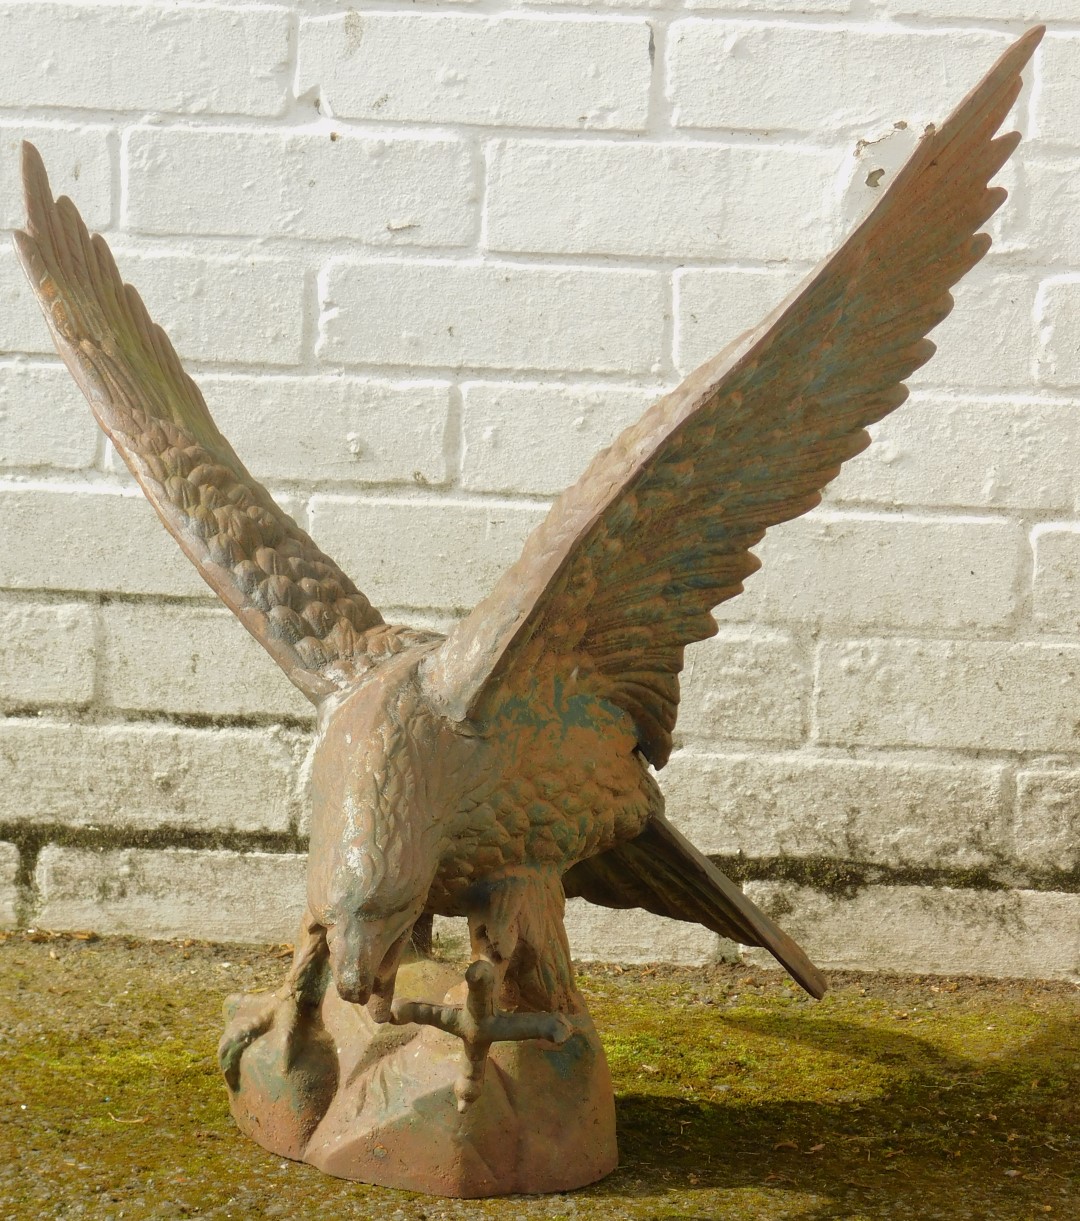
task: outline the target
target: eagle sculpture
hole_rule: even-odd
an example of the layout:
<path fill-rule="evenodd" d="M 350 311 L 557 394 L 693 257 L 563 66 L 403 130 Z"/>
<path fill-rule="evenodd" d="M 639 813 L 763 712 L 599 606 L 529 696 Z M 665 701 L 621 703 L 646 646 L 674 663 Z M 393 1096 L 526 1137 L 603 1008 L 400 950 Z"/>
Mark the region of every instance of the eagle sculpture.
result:
<path fill-rule="evenodd" d="M 560 496 L 491 593 L 446 636 L 387 623 L 354 584 L 252 477 L 215 424 L 200 392 L 134 289 L 123 282 L 103 237 L 91 237 L 69 198 L 53 199 L 37 150 L 23 145 L 27 227 L 14 240 L 61 355 L 165 526 L 210 586 L 318 709 L 306 911 L 287 984 L 232 1022 L 221 1049 L 227 1079 L 236 1090 L 246 1050 L 275 1024 L 292 1036 L 323 1001 L 327 983 L 378 1027 L 423 1022 L 466 1039 L 467 1063 L 456 1084 L 457 1107 L 467 1109 L 483 1092 L 483 1067 L 492 1040 L 542 1038 L 548 1049 L 568 1038 L 582 1009 L 563 923 L 565 895 L 690 921 L 746 945 L 766 947 L 815 998 L 826 982 L 797 945 L 668 822 L 657 777 L 672 749 L 684 648 L 716 632 L 711 608 L 737 595 L 759 564 L 752 552 L 768 528 L 812 509 L 843 463 L 870 444 L 865 428 L 904 403 L 904 380 L 936 350 L 926 336 L 951 310 L 950 288 L 987 253 L 991 239 L 980 230 L 1007 195 L 988 184 L 1018 144 L 1018 133 L 994 137 L 1021 90 L 1020 73 L 1042 35 L 1039 27 L 1020 38 L 942 126 L 928 128 L 910 159 L 860 226 L 778 309 L 652 406 Z M 463 1007 L 430 1005 L 394 995 L 399 966 L 415 923 L 431 914 L 468 917 L 473 961 Z"/>

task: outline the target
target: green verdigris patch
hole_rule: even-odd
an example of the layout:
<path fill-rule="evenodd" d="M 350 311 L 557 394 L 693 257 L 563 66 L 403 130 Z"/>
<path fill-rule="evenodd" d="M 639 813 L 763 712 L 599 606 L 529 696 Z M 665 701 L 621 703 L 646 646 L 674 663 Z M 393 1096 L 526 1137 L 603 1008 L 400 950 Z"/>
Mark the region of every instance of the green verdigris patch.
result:
<path fill-rule="evenodd" d="M 1080 1121 L 1080 995 L 1067 985 L 843 976 L 820 1004 L 804 998 L 777 973 L 725 966 L 702 969 L 584 968 L 580 982 L 606 1046 L 616 1084 L 622 1165 L 608 1180 L 572 1195 L 473 1202 L 438 1200 L 337 1181 L 267 1154 L 234 1131 L 214 1059 L 224 994 L 278 983 L 285 964 L 270 951 L 230 947 L 12 936 L 0 947 L 0 1218 L 292 1217 L 432 1221 L 466 1218 L 701 1219 L 916 1219 L 1074 1217 L 1080 1214 L 1077 1147 Z"/>

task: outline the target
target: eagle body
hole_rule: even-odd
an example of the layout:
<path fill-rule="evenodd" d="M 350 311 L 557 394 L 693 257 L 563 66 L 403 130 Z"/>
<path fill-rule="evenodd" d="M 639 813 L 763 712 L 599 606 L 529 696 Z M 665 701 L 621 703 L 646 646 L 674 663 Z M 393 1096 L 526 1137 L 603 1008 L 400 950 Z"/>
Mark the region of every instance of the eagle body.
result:
<path fill-rule="evenodd" d="M 560 993 L 572 989 L 572 974 L 563 939 L 532 942 L 512 925 L 521 904 L 493 901 L 496 896 L 522 894 L 561 906 L 563 874 L 574 865 L 638 837 L 650 818 L 662 814 L 664 797 L 639 751 L 630 716 L 595 692 L 583 668 L 566 683 L 558 674 L 537 675 L 530 691 L 505 700 L 489 723 L 463 734 L 433 708 L 423 686 L 420 669 L 437 641 L 407 650 L 371 672 L 343 698 L 324 702 L 312 770 L 312 802 L 308 904 L 314 919 L 325 929 L 344 922 L 361 906 L 370 921 L 401 912 L 470 917 L 483 911 L 486 939 L 508 959 L 521 952 L 555 980 Z M 522 1005 L 520 981 L 510 981 L 518 1008 Z"/>

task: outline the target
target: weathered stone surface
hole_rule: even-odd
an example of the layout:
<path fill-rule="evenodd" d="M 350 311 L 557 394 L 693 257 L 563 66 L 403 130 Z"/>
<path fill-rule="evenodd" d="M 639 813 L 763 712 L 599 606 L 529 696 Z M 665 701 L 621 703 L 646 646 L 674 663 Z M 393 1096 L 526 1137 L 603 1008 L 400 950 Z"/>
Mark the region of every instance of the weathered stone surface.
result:
<path fill-rule="evenodd" d="M 479 16 L 457 13 L 411 13 L 352 12 L 302 22 L 300 37 L 299 89 L 318 89 L 333 114 L 348 118 L 536 127 L 642 129 L 646 120 L 650 84 L 649 26 L 641 20 L 593 18 L 585 22 L 549 17 L 540 22 L 512 15 Z"/>
<path fill-rule="evenodd" d="M 130 934 L 153 938 L 190 937 L 220 941 L 277 942 L 294 940 L 304 901 L 305 857 L 299 855 L 175 849 L 90 851 L 47 844 L 39 856 L 34 879 L 41 901 L 35 918 L 41 927 L 53 929 L 91 929 L 102 934 Z"/>
<path fill-rule="evenodd" d="M 836 208 L 830 196 L 841 159 L 841 153 L 732 145 L 630 143 L 506 141 L 495 143 L 489 155 L 489 245 L 497 251 L 557 252 L 645 256 L 799 260 L 823 257 L 836 240 Z M 795 192 L 804 203 L 794 224 L 788 203 Z M 535 200 L 547 195 L 548 205 L 538 209 Z M 713 338 L 710 354 L 719 346 Z"/>
<path fill-rule="evenodd" d="M 850 899 L 777 883 L 748 883 L 747 894 L 777 918 L 823 969 L 892 971 L 923 974 L 979 974 L 1001 977 L 1080 979 L 1080 895 L 1037 891 L 981 891 L 911 886 L 871 886 Z M 760 951 L 747 951 L 747 958 L 764 966 L 774 961 Z"/>
<path fill-rule="evenodd" d="M 226 609 L 114 602 L 103 607 L 102 700 L 117 709 L 212 715 L 257 715 L 314 718 L 314 707 L 272 663 L 258 644 Z"/>
<path fill-rule="evenodd" d="M 875 440 L 869 449 L 846 465 L 826 494 L 828 502 L 862 501 L 888 506 L 911 504 L 956 509 L 1071 510 L 1077 503 L 1078 490 L 1075 472 L 1080 466 L 1080 405 L 1075 402 L 1043 402 L 1031 396 L 1009 400 L 946 396 L 923 390 L 896 413 L 871 428 Z"/>
<path fill-rule="evenodd" d="M 294 780 L 290 749 L 272 731 L 227 729 L 207 730 L 148 725 L 86 726 L 39 719 L 8 719 L 0 721 L 0 821 L 139 830 L 180 827 L 204 831 L 286 831 L 294 811 Z M 85 894 L 90 903 L 93 890 L 88 881 Z"/>
<path fill-rule="evenodd" d="M 86 407 L 85 401 L 65 368 L 58 364 L 48 365 L 0 362 L 0 468 L 36 468 L 49 467 L 73 470 L 90 468 L 98 451 L 100 433 Z"/>
<path fill-rule="evenodd" d="M 461 486 L 469 491 L 556 495 L 578 477 L 598 450 L 611 443 L 622 429 L 635 421 L 658 395 L 655 391 L 604 386 L 565 386 L 553 383 L 503 383 L 471 382 L 463 385 L 463 450 L 461 464 Z"/>
<path fill-rule="evenodd" d="M 1007 45 L 1007 36 L 980 32 L 945 30 L 831 28 L 697 19 L 675 22 L 671 28 L 671 88 L 674 121 L 677 126 L 760 130 L 793 129 L 816 134 L 841 128 L 865 129 L 902 121 L 918 129 L 946 114 L 957 94 L 975 82 Z M 881 88 L 880 67 L 889 64 L 890 89 Z"/>
<path fill-rule="evenodd" d="M 1038 134 L 1041 139 L 1077 148 L 1080 144 L 1080 93 L 1077 89 L 1076 65 L 1080 57 L 1080 36 L 1074 31 L 1068 33 L 1052 31 L 1045 40 L 1041 54 L 1041 86 L 1033 109 Z M 1062 8 L 1062 15 L 1075 18 L 1075 7 L 1070 0 L 1050 0 L 1040 21 L 1056 15 L 1051 9 Z M 1002 3 L 1029 4 L 1036 9 L 1041 8 L 1041 0 L 998 0 Z"/>
<path fill-rule="evenodd" d="M 0 598 L 0 704 L 9 707 L 36 707 L 53 704 L 85 705 L 93 698 L 95 677 L 95 632 L 92 607 L 79 604 L 55 604 Z"/>
<path fill-rule="evenodd" d="M 758 619 L 764 621 L 869 628 L 948 629 L 981 629 L 1008 626 L 1020 607 L 1020 582 L 1028 561 L 1028 546 L 1020 526 L 993 518 L 926 518 L 910 516 L 835 513 L 821 509 L 770 534 L 756 550 L 762 561 L 762 570 L 747 579 L 745 592 L 716 610 L 718 620 Z"/>
<path fill-rule="evenodd" d="M 0 553 L 0 588 L 138 593 L 172 596 L 207 596 L 207 587 L 161 527 L 153 511 L 134 486 L 128 494 L 117 494 L 116 489 L 66 486 L 0 491 L 0 532 L 5 541 Z"/>
<path fill-rule="evenodd" d="M 1041 285 L 1036 311 L 1040 324 L 1036 360 L 1039 380 L 1052 387 L 1071 388 L 1080 387 L 1080 275 L 1052 277 Z"/>
<path fill-rule="evenodd" d="M 665 285 L 656 271 L 581 267 L 568 268 L 433 261 L 331 261 L 323 273 L 320 360 L 352 364 L 388 364 L 414 367 L 560 370 L 644 374 L 661 372 Z M 587 327 L 580 326 L 582 316 L 590 319 Z"/>
<path fill-rule="evenodd" d="M 805 737 L 812 684 L 812 669 L 809 649 L 786 632 L 756 627 L 724 627 L 717 636 L 689 647 L 680 685 L 685 704 L 676 730 L 681 738 L 710 741 L 759 740 L 797 743 Z"/>
<path fill-rule="evenodd" d="M 255 478 L 310 483 L 440 485 L 450 478 L 447 460 L 450 390 L 447 382 L 413 381 L 403 383 L 345 376 L 208 375 L 199 381 L 219 425 Z"/>
<path fill-rule="evenodd" d="M 1005 769 L 1001 764 L 929 762 L 923 755 L 894 755 L 878 760 L 820 756 L 799 752 L 780 754 L 707 754 L 679 752 L 664 771 L 668 817 L 706 853 L 751 857 L 827 857 L 897 866 L 986 867 L 1011 853 L 1011 812 L 1004 791 Z"/>
<path fill-rule="evenodd" d="M 19 852 L 16 845 L 8 843 L 0 843 L 0 927 L 8 927 L 16 925 L 17 915 L 18 889 L 16 883 L 17 872 L 19 865 Z"/>
<path fill-rule="evenodd" d="M 523 540 L 543 515 L 543 509 L 519 503 L 420 502 L 386 498 L 358 500 L 318 495 L 311 502 L 311 534 L 325 551 L 336 555 L 374 604 L 448 609 L 470 607 L 489 590 L 503 570 L 518 556 Z"/>
<path fill-rule="evenodd" d="M 669 962 L 694 965 L 715 961 L 730 944 L 698 925 L 668 919 L 637 909 L 628 921 L 627 913 L 597 906 L 580 899 L 572 899 L 567 902 L 565 922 L 573 956 L 583 961 L 603 961 L 637 963 L 648 962 Z"/>
<path fill-rule="evenodd" d="M 1025 182 L 1031 198 L 1031 207 L 1039 217 L 1039 224 L 1032 234 L 1031 241 L 1034 256 L 1041 262 L 1058 262 L 1075 267 L 1080 261 L 1080 219 L 1076 216 L 1080 202 L 1080 189 L 1077 185 L 1077 174 L 1080 167 L 1080 149 L 1070 158 L 1041 159 L 1034 156 L 1025 168 Z M 1080 39 L 1073 39 L 1074 46 L 1080 46 Z"/>
<path fill-rule="evenodd" d="M 8 45 L 19 48 L 19 55 L 5 58 L 6 70 L 0 82 L 0 107 L 26 106 L 269 116 L 282 112 L 288 96 L 291 17 L 282 6 L 229 6 L 216 4 L 171 6 L 117 3 L 27 3 L 21 0 L 0 6 L 0 19 Z"/>
<path fill-rule="evenodd" d="M 267 233 L 322 239 L 348 238 L 372 245 L 462 246 L 469 243 L 476 225 L 471 149 L 464 141 L 423 138 L 366 138 L 347 131 L 334 133 L 258 132 L 148 127 L 131 130 L 127 142 L 129 185 L 126 218 L 129 228 L 146 233 L 258 236 Z M 251 180 L 260 182 L 258 191 L 243 189 Z"/>
<path fill-rule="evenodd" d="M 1080 629 L 1080 526 L 1070 523 L 1039 524 L 1032 532 L 1031 541 L 1035 554 L 1032 600 L 1032 614 L 1037 625 L 1045 631 L 1073 635 Z"/>
<path fill-rule="evenodd" d="M 1014 849 L 1017 860 L 1029 867 L 1037 869 L 1068 870 L 1080 868 L 1080 772 L 1073 768 L 1033 769 L 1020 771 L 1017 780 L 1017 799 Z"/>
<path fill-rule="evenodd" d="M 975 267 L 953 291 L 955 309 L 931 334 L 938 350 L 932 361 L 910 377 L 911 386 L 993 387 L 1005 391 L 1029 390 L 1032 380 L 1031 365 L 1035 334 L 1034 311 L 1039 278 L 1032 272 L 1008 272 L 991 262 Z"/>
<path fill-rule="evenodd" d="M 817 735 L 822 742 L 851 745 L 950 747 L 1014 751 L 1033 750 L 1075 752 L 1080 711 L 1080 645 L 957 640 L 874 639 L 823 643 L 820 650 L 816 699 Z"/>
<path fill-rule="evenodd" d="M 77 191 L 87 224 L 94 228 L 105 228 L 111 220 L 113 196 L 112 154 L 109 146 L 110 126 L 83 121 L 60 125 L 55 123 L 44 124 L 20 120 L 0 123 L 0 164 L 4 171 L 0 175 L 0 228 L 14 228 L 23 222 L 24 211 L 19 179 L 14 170 L 18 163 L 21 141 L 32 141 L 53 168 L 58 190 L 71 196 Z M 12 6 L 0 6 L 0 21 L 4 21 Z M 0 85 L 0 90 L 10 85 L 6 78 Z M 5 57 L 5 67 L 10 66 L 11 60 Z"/>

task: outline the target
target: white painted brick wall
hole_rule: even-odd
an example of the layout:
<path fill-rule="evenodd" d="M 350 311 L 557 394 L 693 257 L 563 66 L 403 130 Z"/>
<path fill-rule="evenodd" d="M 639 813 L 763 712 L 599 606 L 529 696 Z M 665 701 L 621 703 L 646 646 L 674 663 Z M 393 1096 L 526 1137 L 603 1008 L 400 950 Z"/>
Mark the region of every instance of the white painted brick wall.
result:
<path fill-rule="evenodd" d="M 879 196 L 925 122 L 941 118 L 1027 21 L 1051 23 L 1012 119 L 1027 138 L 1001 179 L 1012 192 L 987 261 L 963 284 L 908 406 L 876 427 L 876 446 L 849 465 L 817 514 L 771 532 L 746 596 L 722 608 L 720 636 L 688 651 L 678 749 L 666 775 L 672 815 L 710 852 L 737 859 L 747 878 L 814 877 L 821 863 L 862 879 L 855 900 L 786 881 L 749 882 L 828 965 L 1075 975 L 1080 774 L 1080 0 L 528 0 L 502 8 L 486 0 L 421 0 L 410 10 L 340 2 L 25 0 L 0 6 L 0 226 L 21 222 L 16 145 L 30 137 L 168 330 L 239 452 L 285 506 L 395 619 L 445 625 L 487 592 L 553 496 L 651 400 L 771 309 Z M 0 919 L 167 935 L 289 938 L 301 894 L 309 707 L 218 604 L 153 517 L 60 366 L 14 257 L 3 247 L 0 273 Z M 703 961 L 727 951 L 708 933 L 571 904 L 571 938 L 581 956 Z"/>

